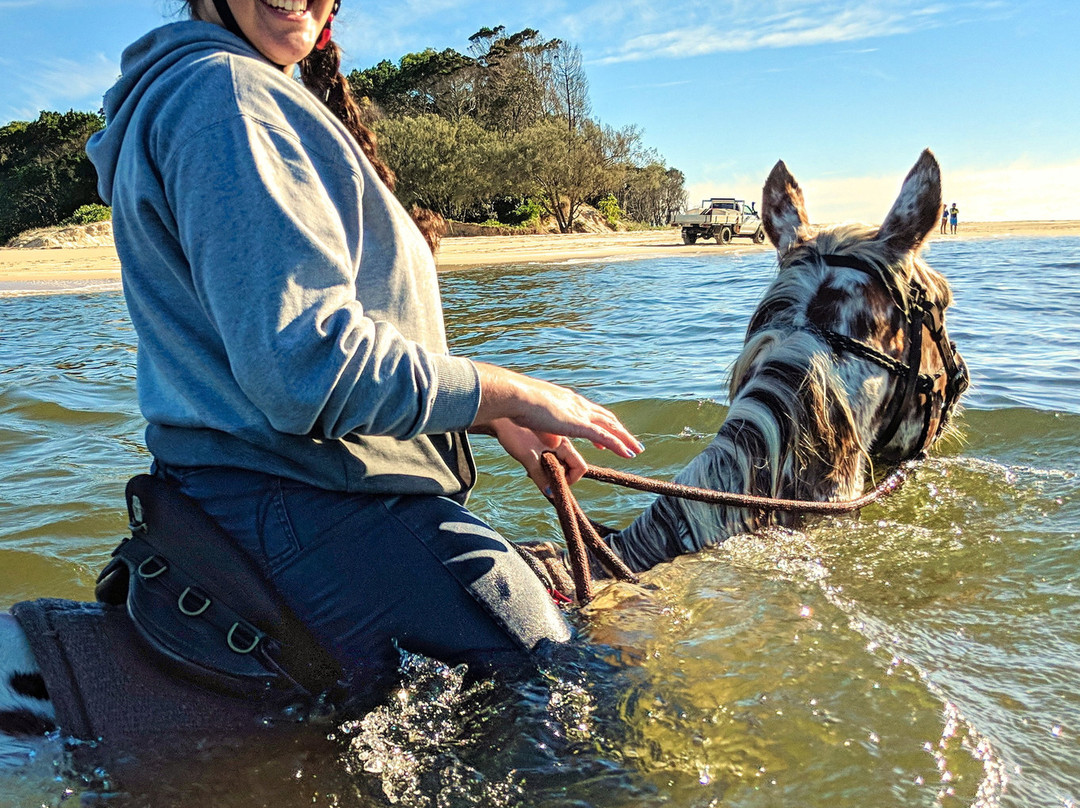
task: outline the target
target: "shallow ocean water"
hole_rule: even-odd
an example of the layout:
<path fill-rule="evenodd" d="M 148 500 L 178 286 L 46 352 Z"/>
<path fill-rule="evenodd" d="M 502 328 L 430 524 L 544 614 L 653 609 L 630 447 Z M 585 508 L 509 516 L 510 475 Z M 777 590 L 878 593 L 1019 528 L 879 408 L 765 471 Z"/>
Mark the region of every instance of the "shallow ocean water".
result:
<path fill-rule="evenodd" d="M 642 587 L 610 586 L 580 625 L 590 644 L 511 692 L 478 685 L 422 659 L 409 660 L 401 692 L 360 720 L 340 727 L 307 726 L 254 749 L 193 750 L 191 759 L 155 760 L 135 779 L 73 768 L 58 740 L 21 768 L 0 767 L 0 806 L 59 805 L 74 800 L 120 805 L 694 806 L 1073 806 L 1080 797 L 1080 594 L 1075 579 L 1080 563 L 1080 290 L 1080 238 L 933 241 L 927 260 L 949 278 L 956 296 L 948 327 L 973 371 L 959 438 L 945 442 L 897 495 L 854 516 L 813 522 L 804 529 L 737 537 L 714 550 L 657 568 Z M 734 254 L 718 248 L 715 255 L 606 263 L 584 262 L 471 270 L 441 276 L 453 350 L 569 384 L 612 407 L 649 448 L 630 463 L 588 448 L 590 461 L 669 478 L 708 442 L 725 415 L 726 373 L 740 349 L 748 317 L 775 269 L 772 253 Z M 122 485 L 148 465 L 134 393 L 134 337 L 119 293 L 0 296 L 0 606 L 44 596 L 90 599 L 96 573 L 123 532 Z M 471 505 L 509 537 L 560 540 L 555 515 L 531 485 L 488 441 L 474 441 L 482 474 Z M 650 500 L 645 495 L 583 482 L 577 493 L 592 518 L 623 525 Z"/>

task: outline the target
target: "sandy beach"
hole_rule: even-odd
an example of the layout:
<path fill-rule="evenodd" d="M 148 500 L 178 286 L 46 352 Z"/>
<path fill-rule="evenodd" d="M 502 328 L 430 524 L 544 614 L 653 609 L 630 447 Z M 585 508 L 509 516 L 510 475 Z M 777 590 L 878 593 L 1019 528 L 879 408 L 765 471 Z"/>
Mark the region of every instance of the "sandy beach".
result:
<path fill-rule="evenodd" d="M 677 228 L 670 229 L 601 234 L 454 237 L 443 240 L 437 259 L 441 272 L 478 267 L 564 261 L 627 260 L 677 255 L 681 256 L 714 254 L 718 251 L 761 251 L 773 249 L 769 244 L 755 245 L 738 237 L 730 245 L 720 246 L 711 242 L 683 245 Z M 113 247 L 89 247 L 40 249 L 24 248 L 0 248 L 0 293 L 64 291 L 115 286 L 119 282 L 120 264 Z M 1018 221 L 1014 222 L 962 223 L 956 236 L 932 233 L 929 243 L 942 239 L 964 240 L 994 238 L 1080 236 L 1080 221 Z"/>

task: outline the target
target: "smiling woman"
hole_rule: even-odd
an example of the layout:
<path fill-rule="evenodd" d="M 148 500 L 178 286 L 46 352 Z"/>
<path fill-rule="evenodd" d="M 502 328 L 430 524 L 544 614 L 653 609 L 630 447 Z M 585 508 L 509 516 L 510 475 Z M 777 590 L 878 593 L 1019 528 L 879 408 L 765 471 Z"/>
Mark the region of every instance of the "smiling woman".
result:
<path fill-rule="evenodd" d="M 566 389 L 448 352 L 433 256 L 433 229 L 421 232 L 392 193 L 393 176 L 383 167 L 339 69 L 340 54 L 329 33 L 334 0 L 187 0 L 193 19 L 155 29 L 124 51 L 121 77 L 105 97 L 106 127 L 87 143 L 103 199 L 110 203 L 127 307 L 138 336 L 137 389 L 153 465 L 140 479 L 155 492 L 132 494 L 133 518 L 148 525 L 158 502 L 177 502 L 204 524 L 197 547 L 244 558 L 251 571 L 221 555 L 199 561 L 199 551 L 171 540 L 156 579 L 171 567 L 201 570 L 186 591 L 205 593 L 201 608 L 174 597 L 163 612 L 133 596 L 149 565 L 100 598 L 128 605 L 135 626 L 157 613 L 197 617 L 251 580 L 280 600 L 281 612 L 334 659 L 317 680 L 305 678 L 301 661 L 286 674 L 313 697 L 324 689 L 347 696 L 376 693 L 396 668 L 401 648 L 455 663 L 529 662 L 540 643 L 569 641 L 570 629 L 528 566 L 508 542 L 464 507 L 476 473 L 466 431 L 494 436 L 538 484 L 541 451 L 554 450 L 574 477 L 585 465 L 569 438 L 582 438 L 629 458 L 642 447 L 611 412 Z M 169 644 L 186 632 L 167 630 L 151 643 L 174 663 L 201 653 L 187 637 L 174 653 Z M 232 621 L 226 658 L 250 660 L 260 641 L 235 643 Z M 118 736 L 104 726 L 86 737 Z"/>
<path fill-rule="evenodd" d="M 324 49 L 329 41 L 329 28 L 341 0 L 211 0 L 187 0 L 193 17 L 221 25 L 245 39 L 271 62 L 280 65 L 285 72 L 291 75 L 295 66 L 317 47 Z"/>

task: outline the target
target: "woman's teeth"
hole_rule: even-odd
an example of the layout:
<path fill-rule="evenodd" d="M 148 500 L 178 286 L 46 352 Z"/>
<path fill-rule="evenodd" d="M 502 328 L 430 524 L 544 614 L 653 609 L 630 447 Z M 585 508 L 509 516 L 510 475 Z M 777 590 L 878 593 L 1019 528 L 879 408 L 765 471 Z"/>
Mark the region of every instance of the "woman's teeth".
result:
<path fill-rule="evenodd" d="M 307 11 L 307 0 L 262 0 L 263 3 L 273 8 L 292 13 Z"/>

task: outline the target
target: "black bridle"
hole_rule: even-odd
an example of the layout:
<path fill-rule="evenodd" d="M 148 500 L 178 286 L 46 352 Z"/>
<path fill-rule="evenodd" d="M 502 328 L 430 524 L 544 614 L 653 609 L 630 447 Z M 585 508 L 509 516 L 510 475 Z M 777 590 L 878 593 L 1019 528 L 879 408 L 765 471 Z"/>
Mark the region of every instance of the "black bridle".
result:
<path fill-rule="evenodd" d="M 893 277 L 867 261 L 851 256 L 828 254 L 819 256 L 827 266 L 848 268 L 863 272 L 881 283 L 904 318 L 906 331 L 906 362 L 895 359 L 862 341 L 819 326 L 813 328 L 829 345 L 835 354 L 848 353 L 873 362 L 898 379 L 899 384 L 888 404 L 886 425 L 875 438 L 870 448 L 871 455 L 879 454 L 893 439 L 916 396 L 926 396 L 922 433 L 913 452 L 900 460 L 908 460 L 923 455 L 945 426 L 949 414 L 969 383 L 968 371 L 953 342 L 948 339 L 944 323 L 944 307 L 936 301 L 929 300 L 925 288 L 914 279 L 909 282 L 908 295 L 902 295 Z M 923 331 L 931 337 L 940 357 L 943 368 L 934 374 L 921 372 Z M 945 387 L 942 393 L 935 392 L 936 381 L 945 374 Z M 938 420 L 937 429 L 930 435 L 930 426 L 936 416 Z"/>

